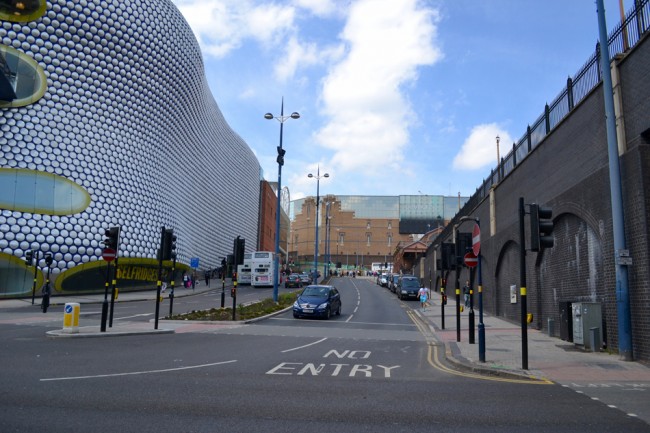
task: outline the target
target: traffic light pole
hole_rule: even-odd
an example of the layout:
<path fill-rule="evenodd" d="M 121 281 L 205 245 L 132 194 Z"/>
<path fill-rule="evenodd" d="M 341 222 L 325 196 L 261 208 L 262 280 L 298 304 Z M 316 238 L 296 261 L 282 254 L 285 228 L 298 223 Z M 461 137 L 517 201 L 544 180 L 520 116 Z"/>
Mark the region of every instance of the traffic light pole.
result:
<path fill-rule="evenodd" d="M 114 307 L 117 287 L 116 288 L 117 270 L 118 262 L 118 258 L 116 257 L 114 262 L 112 279 L 111 284 L 111 298 L 110 305 L 109 324 L 108 326 L 112 328 L 113 320 Z"/>
<path fill-rule="evenodd" d="M 469 309 L 468 318 L 469 322 L 468 331 L 468 338 L 470 344 L 475 344 L 475 324 L 474 301 L 474 290 L 473 290 L 475 279 L 475 268 L 471 268 L 470 273 L 469 298 Z"/>
<path fill-rule="evenodd" d="M 528 368 L 528 355 L 527 332 L 527 300 L 526 277 L 526 250 L 524 221 L 525 217 L 525 210 L 524 197 L 519 197 L 519 224 L 520 246 L 520 285 L 521 319 L 521 328 L 522 360 L 522 369 L 527 370 Z"/>
<path fill-rule="evenodd" d="M 101 317 L 100 332 L 106 332 L 107 323 L 108 309 L 108 292 L 110 277 L 110 262 L 107 262 L 106 274 L 105 289 L 104 299 L 102 303 L 102 310 Z"/>
<path fill-rule="evenodd" d="M 482 259 L 482 254 L 479 250 L 478 258 L 477 256 L 478 262 L 477 266 L 478 278 L 479 306 L 479 322 L 478 326 L 479 348 L 479 362 L 486 362 L 485 327 L 483 317 L 483 297 L 482 274 L 482 267 L 481 263 Z M 476 218 L 476 223 L 480 230 L 480 222 L 478 218 Z"/>
<path fill-rule="evenodd" d="M 175 275 L 176 255 L 173 255 L 172 260 L 171 280 L 170 283 L 170 295 L 169 293 L 170 304 L 169 315 L 172 316 L 173 314 L 174 289 Z"/>
<path fill-rule="evenodd" d="M 159 260 L 158 267 L 157 292 L 156 298 L 155 319 L 154 329 L 158 329 L 159 316 L 160 302 L 161 289 L 162 281 L 161 283 L 162 274 L 162 270 L 163 258 L 165 246 L 164 247 L 165 233 L 165 227 L 163 226 L 161 227 L 160 246 L 158 258 Z"/>
<path fill-rule="evenodd" d="M 458 259 L 460 255 L 460 245 L 459 241 L 457 237 L 457 224 L 453 228 L 453 235 L 455 247 L 455 252 L 454 257 L 456 266 L 455 275 L 455 287 L 456 309 L 456 318 L 457 338 L 457 342 L 461 342 L 461 326 L 460 303 L 460 297 L 459 272 L 460 266 L 458 262 Z"/>
<path fill-rule="evenodd" d="M 445 308 L 447 297 L 446 292 L 446 288 L 445 290 L 448 274 L 448 270 L 445 275 L 445 270 L 441 270 L 441 325 L 441 329 L 445 330 Z"/>
<path fill-rule="evenodd" d="M 32 294 L 32 305 L 34 305 L 35 301 L 35 293 L 37 282 L 37 277 L 39 262 L 39 250 L 34 250 L 32 259 L 34 260 L 35 258 L 34 269 L 33 287 Z"/>

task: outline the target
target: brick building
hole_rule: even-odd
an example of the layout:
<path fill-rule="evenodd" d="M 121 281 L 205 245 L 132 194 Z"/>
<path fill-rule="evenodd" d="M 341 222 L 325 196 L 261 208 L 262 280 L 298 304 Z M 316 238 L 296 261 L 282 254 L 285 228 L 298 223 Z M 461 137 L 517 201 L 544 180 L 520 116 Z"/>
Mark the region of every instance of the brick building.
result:
<path fill-rule="evenodd" d="M 424 234 L 442 226 L 453 217 L 467 197 L 449 197 L 429 195 L 403 196 L 346 196 L 326 195 L 321 198 L 318 208 L 319 268 L 323 267 L 326 262 L 327 251 L 329 247 L 329 260 L 334 267 L 339 262 L 344 269 L 362 268 L 367 270 L 371 269 L 372 263 L 388 263 L 389 270 L 396 264 L 395 271 L 411 271 L 412 261 L 395 262 L 396 257 L 401 257 L 400 248 L 418 241 Z M 316 200 L 314 196 L 291 201 L 291 222 L 289 240 L 289 259 L 302 269 L 313 269 L 315 249 L 316 216 Z"/>

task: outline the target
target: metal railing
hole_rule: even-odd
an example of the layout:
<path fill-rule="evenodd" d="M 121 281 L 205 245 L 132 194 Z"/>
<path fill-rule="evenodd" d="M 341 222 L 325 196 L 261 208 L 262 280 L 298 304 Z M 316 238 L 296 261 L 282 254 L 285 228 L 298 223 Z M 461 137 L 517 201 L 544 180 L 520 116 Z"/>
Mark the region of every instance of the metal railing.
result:
<path fill-rule="evenodd" d="M 526 132 L 507 154 L 503 157 L 498 165 L 483 182 L 457 215 L 464 215 L 488 195 L 491 187 L 501 181 L 521 163 L 536 146 L 540 144 L 549 133 L 568 116 L 571 111 L 600 83 L 601 79 L 599 64 L 600 60 L 599 45 L 597 43 L 595 51 L 583 66 L 574 76 L 567 79 L 567 85 L 553 101 L 550 105 L 546 104 L 544 112 L 532 125 L 528 126 Z M 642 36 L 650 28 L 650 0 L 637 0 L 634 6 L 627 12 L 625 20 L 617 25 L 608 37 L 608 49 L 611 59 L 618 54 L 627 51 L 638 43 Z"/>
<path fill-rule="evenodd" d="M 527 131 L 518 142 L 514 143 L 512 150 L 503 157 L 498 165 L 483 182 L 456 215 L 431 244 L 438 245 L 441 239 L 447 239 L 451 237 L 452 228 L 462 216 L 470 215 L 472 211 L 488 195 L 491 188 L 505 178 L 518 164 L 522 162 L 533 149 L 560 123 L 567 117 L 570 113 L 601 81 L 599 64 L 600 58 L 598 43 L 595 51 L 583 66 L 574 76 L 567 79 L 567 85 L 553 101 L 550 105 L 546 104 L 544 112 L 532 125 L 527 127 Z M 625 20 L 617 25 L 608 37 L 608 50 L 611 58 L 621 53 L 628 51 L 638 43 L 643 35 L 650 29 L 650 0 L 636 0 L 634 6 L 627 12 Z"/>

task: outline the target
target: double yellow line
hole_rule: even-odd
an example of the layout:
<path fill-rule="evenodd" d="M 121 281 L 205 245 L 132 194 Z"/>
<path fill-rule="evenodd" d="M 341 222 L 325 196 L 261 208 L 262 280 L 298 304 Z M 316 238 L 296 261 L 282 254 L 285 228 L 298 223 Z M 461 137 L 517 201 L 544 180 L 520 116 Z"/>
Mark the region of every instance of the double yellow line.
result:
<path fill-rule="evenodd" d="M 427 361 L 432 367 L 442 372 L 459 376 L 476 379 L 501 382 L 527 384 L 532 385 L 549 385 L 554 383 L 550 380 L 541 378 L 523 378 L 519 379 L 485 375 L 477 373 L 459 371 L 448 367 L 441 362 L 438 347 L 434 340 L 435 340 L 433 333 L 429 327 L 414 312 L 409 310 L 407 313 L 415 325 L 425 338 L 428 344 L 428 352 Z"/>

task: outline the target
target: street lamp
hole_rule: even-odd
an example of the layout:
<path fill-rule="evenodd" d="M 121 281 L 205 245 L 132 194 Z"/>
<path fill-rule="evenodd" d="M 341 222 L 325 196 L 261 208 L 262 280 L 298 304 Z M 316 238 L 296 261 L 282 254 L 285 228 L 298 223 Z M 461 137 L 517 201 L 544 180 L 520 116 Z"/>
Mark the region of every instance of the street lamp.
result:
<path fill-rule="evenodd" d="M 496 137 L 496 141 L 497 159 L 497 167 L 499 166 L 500 162 L 500 153 L 499 148 L 500 138 L 498 134 Z"/>
<path fill-rule="evenodd" d="M 326 229 L 325 233 L 326 237 L 325 248 L 325 263 L 324 268 L 325 270 L 324 275 L 325 277 L 329 276 L 330 272 L 331 253 L 330 248 L 331 236 L 330 238 L 331 217 L 330 212 L 331 206 L 333 202 L 329 201 L 326 204 Z"/>
<path fill-rule="evenodd" d="M 277 117 L 270 113 L 265 113 L 264 118 L 268 120 L 275 119 L 280 122 L 280 138 L 279 145 L 277 148 L 278 155 L 276 160 L 278 164 L 277 206 L 276 213 L 275 242 L 275 259 L 273 287 L 273 298 L 274 302 L 278 302 L 279 258 L 280 225 L 281 213 L 281 177 L 282 167 L 284 163 L 284 159 L 285 151 L 282 146 L 283 144 L 283 125 L 286 120 L 291 119 L 296 119 L 300 118 L 299 113 L 294 112 L 289 116 L 284 116 L 283 111 L 283 99 L 282 97 L 281 110 L 281 114 Z"/>
<path fill-rule="evenodd" d="M 318 237 L 319 215 L 319 187 L 320 179 L 329 177 L 329 173 L 320 174 L 319 166 L 318 165 L 316 176 L 309 172 L 308 177 L 311 178 L 315 178 L 317 181 L 316 211 L 315 216 L 315 241 L 314 264 L 314 276 L 313 280 L 317 285 L 318 281 Z"/>

